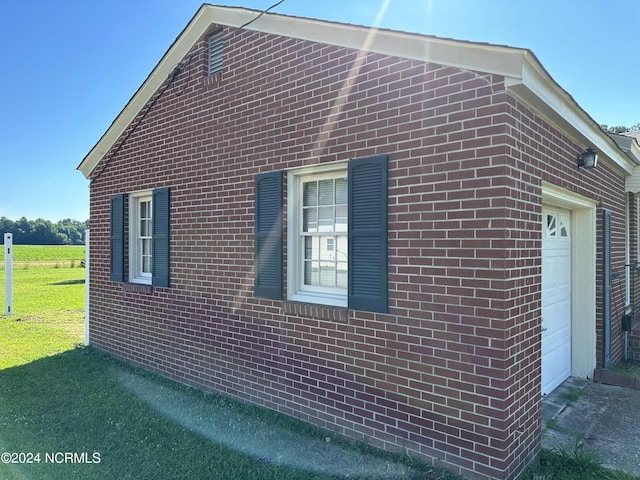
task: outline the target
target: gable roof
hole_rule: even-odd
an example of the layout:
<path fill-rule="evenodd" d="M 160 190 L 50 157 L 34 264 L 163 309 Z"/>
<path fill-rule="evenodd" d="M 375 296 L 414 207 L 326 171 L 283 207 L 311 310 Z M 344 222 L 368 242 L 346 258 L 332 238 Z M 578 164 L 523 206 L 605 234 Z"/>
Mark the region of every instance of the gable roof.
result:
<path fill-rule="evenodd" d="M 602 132 L 599 126 L 575 101 L 572 97 L 555 82 L 530 50 L 491 44 L 455 40 L 399 31 L 374 28 L 264 12 L 238 7 L 231 7 L 203 4 L 124 108 L 77 168 L 87 179 L 101 160 L 174 70 L 185 58 L 196 43 L 213 24 L 234 27 L 295 38 L 388 55 L 503 76 L 508 90 L 562 130 L 578 143 L 593 147 L 608 161 L 627 175 L 631 174 L 636 164 L 640 164 L 640 158 L 632 158 L 620 149 L 614 140 Z"/>

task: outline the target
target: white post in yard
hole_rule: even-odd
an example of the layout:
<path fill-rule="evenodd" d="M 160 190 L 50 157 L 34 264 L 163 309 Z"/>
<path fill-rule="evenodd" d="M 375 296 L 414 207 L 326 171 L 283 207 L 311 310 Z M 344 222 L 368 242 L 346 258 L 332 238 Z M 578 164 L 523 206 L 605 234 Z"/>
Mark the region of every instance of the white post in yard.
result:
<path fill-rule="evenodd" d="M 5 269 L 5 304 L 4 315 L 12 315 L 12 233 L 4 233 L 4 247 Z"/>
<path fill-rule="evenodd" d="M 90 247 L 90 232 L 88 228 L 85 232 L 85 334 L 84 345 L 87 346 L 89 345 L 89 281 L 90 275 L 89 277 L 90 268 L 89 270 Z"/>

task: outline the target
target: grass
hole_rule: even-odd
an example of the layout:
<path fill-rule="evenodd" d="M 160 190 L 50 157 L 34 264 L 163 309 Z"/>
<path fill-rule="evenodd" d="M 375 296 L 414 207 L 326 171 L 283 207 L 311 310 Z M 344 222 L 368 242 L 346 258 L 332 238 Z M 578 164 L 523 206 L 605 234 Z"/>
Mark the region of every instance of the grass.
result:
<path fill-rule="evenodd" d="M 65 262 L 71 258 L 69 252 L 84 255 L 84 247 L 77 248 L 60 246 L 56 247 L 33 247 L 20 245 L 15 247 L 15 254 L 17 258 L 34 260 L 25 268 L 13 268 L 12 316 L 0 316 L 0 369 L 31 362 L 40 358 L 68 350 L 83 341 L 84 329 L 84 287 L 85 269 L 81 268 L 60 267 L 55 268 L 41 261 Z M 4 312 L 5 296 L 4 269 L 0 273 L 0 313 Z M 58 251 L 58 260 L 54 253 Z"/>
<path fill-rule="evenodd" d="M 586 451 L 581 444 L 577 444 L 572 451 L 543 449 L 536 459 L 529 466 L 521 476 L 519 480 L 638 480 L 638 477 L 625 472 L 607 469 L 592 453 Z"/>
<path fill-rule="evenodd" d="M 612 369 L 614 372 L 632 376 L 640 376 L 640 361 L 634 360 L 622 360 Z"/>
<path fill-rule="evenodd" d="M 73 478 L 94 479 L 112 478 L 125 479 L 185 479 L 198 478 L 276 480 L 301 479 L 324 480 L 344 478 L 371 478 L 368 474 L 389 471 L 392 475 L 378 478 L 453 479 L 457 477 L 404 457 L 379 452 L 359 444 L 344 443 L 328 461 L 323 449 L 342 442 L 321 430 L 276 413 L 234 402 L 179 385 L 149 373 L 129 367 L 90 348 L 79 348 L 24 365 L 0 371 L 0 433 L 0 451 L 40 453 L 39 463 L 0 465 L 0 479 L 34 478 L 52 480 Z M 99 459 L 99 463 L 70 463 L 54 464 L 45 461 L 46 455 L 58 452 L 85 454 L 84 459 Z M 345 466 L 346 472 L 340 473 L 333 467 Z M 320 463 L 311 461 L 319 455 Z M 395 471 L 403 473 L 400 477 L 393 475 Z"/>

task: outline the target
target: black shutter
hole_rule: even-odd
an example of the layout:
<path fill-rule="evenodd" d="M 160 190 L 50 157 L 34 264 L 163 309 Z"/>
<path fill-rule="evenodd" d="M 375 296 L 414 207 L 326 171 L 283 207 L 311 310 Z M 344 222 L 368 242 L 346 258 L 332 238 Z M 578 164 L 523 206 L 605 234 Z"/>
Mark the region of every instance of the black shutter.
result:
<path fill-rule="evenodd" d="M 118 194 L 110 196 L 110 281 L 124 282 L 124 214 L 125 194 Z"/>
<path fill-rule="evenodd" d="M 153 264 L 152 285 L 160 287 L 170 287 L 170 192 L 168 187 L 153 189 L 152 200 L 152 219 L 153 223 L 152 242 Z"/>
<path fill-rule="evenodd" d="M 282 266 L 283 258 L 283 238 L 282 217 L 283 197 L 282 193 L 283 175 L 281 171 L 255 175 L 255 275 L 254 288 L 256 297 L 278 300 L 282 300 L 283 283 Z"/>
<path fill-rule="evenodd" d="M 351 160 L 348 167 L 349 195 L 348 230 L 348 306 L 352 309 L 386 313 L 388 309 L 388 262 L 387 219 L 387 171 L 388 157 L 383 155 L 373 157 Z"/>

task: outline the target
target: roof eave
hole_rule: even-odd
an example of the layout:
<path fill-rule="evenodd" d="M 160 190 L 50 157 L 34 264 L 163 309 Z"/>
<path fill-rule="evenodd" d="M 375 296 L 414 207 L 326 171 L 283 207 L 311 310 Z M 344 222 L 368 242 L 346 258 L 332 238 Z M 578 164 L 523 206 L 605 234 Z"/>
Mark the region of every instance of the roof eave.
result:
<path fill-rule="evenodd" d="M 523 57 L 522 73 L 520 78 L 511 78 L 506 81 L 508 90 L 515 96 L 530 106 L 548 121 L 564 132 L 577 143 L 584 145 L 585 149 L 591 145 L 599 154 L 602 160 L 625 175 L 630 175 L 635 166 L 634 162 L 629 158 L 609 136 L 604 133 L 597 122 L 579 106 L 575 100 L 563 89 L 559 86 L 531 53 L 526 53 Z"/>

